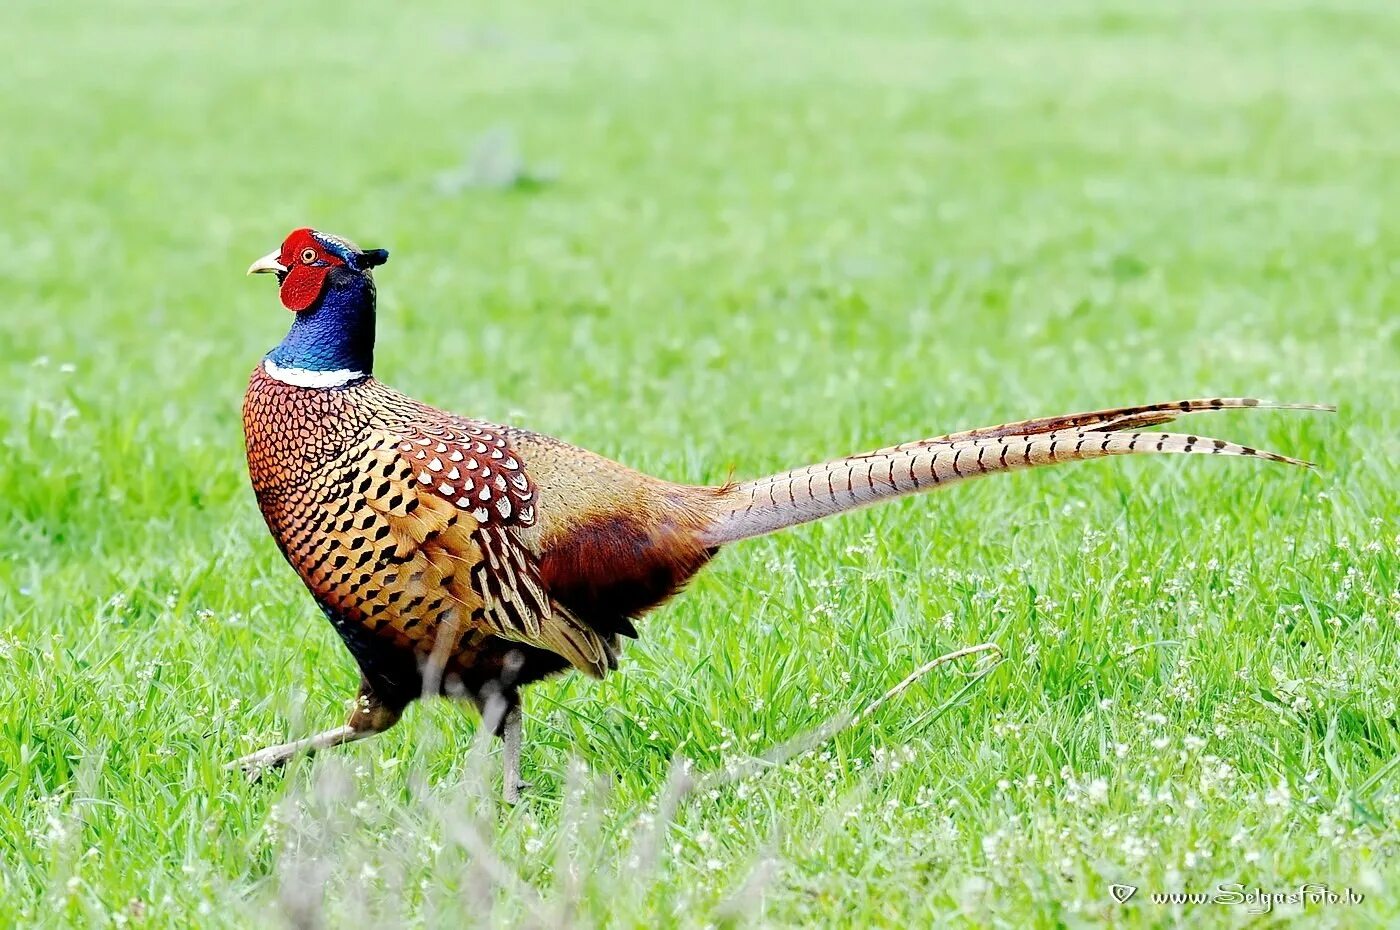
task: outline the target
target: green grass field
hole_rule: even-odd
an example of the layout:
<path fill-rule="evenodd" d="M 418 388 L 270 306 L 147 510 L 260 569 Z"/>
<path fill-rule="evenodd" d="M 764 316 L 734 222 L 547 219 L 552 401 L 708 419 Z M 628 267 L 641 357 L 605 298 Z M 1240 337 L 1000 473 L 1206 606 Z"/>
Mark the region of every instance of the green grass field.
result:
<path fill-rule="evenodd" d="M 1400 632 L 1400 224 L 1400 13 L 1392 3 L 1061 3 L 669 5 L 459 4 L 49 4 L 18 0 L 0 33 L 0 751 L 0 926 L 459 926 L 468 921 L 541 926 L 1238 926 L 1281 921 L 1381 927 L 1400 923 Z M 1188 428 L 1318 460 L 1316 474 L 1246 460 L 1112 460 L 977 482 L 729 549 L 683 598 L 647 619 L 621 670 L 600 685 L 573 676 L 536 687 L 526 698 L 528 804 L 497 811 L 497 747 L 474 753 L 475 715 L 446 701 L 416 705 L 394 731 L 250 785 L 223 765 L 249 749 L 339 722 L 359 678 L 350 658 L 267 537 L 246 483 L 238 411 L 247 372 L 290 322 L 269 281 L 242 272 L 294 227 L 311 224 L 394 252 L 380 275 L 380 377 L 438 406 L 550 432 L 666 478 L 713 483 L 960 428 L 1130 402 L 1223 394 L 1340 403 L 1339 415 L 1249 412 L 1201 417 Z M 812 751 L 675 800 L 667 772 L 683 757 L 697 776 L 733 768 L 870 703 L 929 658 L 986 641 L 1006 655 L 990 674 L 972 658 L 940 669 Z M 1245 904 L 1157 904 L 1151 892 L 1207 892 L 1223 881 L 1275 893 L 1320 881 L 1365 901 L 1249 914 Z M 1113 882 L 1142 887 L 1125 905 L 1110 897 Z"/>

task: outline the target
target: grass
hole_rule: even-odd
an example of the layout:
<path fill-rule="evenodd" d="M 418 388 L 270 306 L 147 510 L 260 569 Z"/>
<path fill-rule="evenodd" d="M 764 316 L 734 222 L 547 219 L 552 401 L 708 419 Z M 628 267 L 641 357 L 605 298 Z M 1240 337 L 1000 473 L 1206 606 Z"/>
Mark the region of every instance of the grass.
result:
<path fill-rule="evenodd" d="M 1400 326 L 1397 321 L 1400 18 L 1391 4 L 1067 2 L 691 5 L 447 4 L 48 4 L 19 0 L 0 35 L 6 75 L 0 101 L 0 436 L 0 925 L 172 927 L 333 924 L 742 925 L 1237 926 L 1252 919 L 1382 926 L 1400 921 L 1400 716 L 1396 707 L 1400 593 Z M 541 429 L 672 479 L 713 482 L 958 428 L 1109 404 L 1219 393 L 1340 402 L 1340 414 L 1218 414 L 1191 428 L 1319 460 L 1316 475 L 1237 460 L 1112 461 L 993 479 L 731 548 L 681 599 L 647 620 L 621 671 L 600 685 L 570 677 L 534 688 L 526 703 L 528 804 L 497 812 L 494 759 L 472 754 L 475 719 L 447 702 L 416 706 L 396 730 L 250 786 L 222 767 L 248 749 L 339 721 L 358 675 L 266 535 L 245 483 L 237 409 L 246 373 L 287 324 L 267 281 L 241 278 L 247 263 L 308 222 L 394 252 L 382 274 L 380 376 L 436 405 Z M 933 655 L 990 640 L 1007 658 L 978 681 L 971 661 L 937 671 L 833 739 L 766 773 L 675 797 L 674 760 L 717 772 L 868 704 Z M 1364 894 L 1361 904 L 1278 908 L 1152 903 L 1151 892 L 1208 891 L 1223 881 L 1282 892 L 1309 880 Z M 1142 886 L 1126 905 L 1110 898 L 1111 882 Z"/>

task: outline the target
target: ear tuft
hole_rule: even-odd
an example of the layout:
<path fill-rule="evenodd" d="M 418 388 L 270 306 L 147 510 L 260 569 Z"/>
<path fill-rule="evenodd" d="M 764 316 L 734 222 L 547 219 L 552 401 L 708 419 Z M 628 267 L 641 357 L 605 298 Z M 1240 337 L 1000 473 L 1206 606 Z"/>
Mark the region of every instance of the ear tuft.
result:
<path fill-rule="evenodd" d="M 383 249 L 373 249 L 359 252 L 356 256 L 356 264 L 362 269 L 368 269 L 382 265 L 386 263 L 389 255 L 388 251 Z"/>

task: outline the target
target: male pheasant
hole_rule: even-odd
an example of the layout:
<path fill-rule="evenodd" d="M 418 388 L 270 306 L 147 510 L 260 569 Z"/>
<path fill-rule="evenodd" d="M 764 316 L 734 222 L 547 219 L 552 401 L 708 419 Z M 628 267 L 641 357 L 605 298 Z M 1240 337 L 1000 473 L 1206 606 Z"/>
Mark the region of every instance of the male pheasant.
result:
<path fill-rule="evenodd" d="M 1120 454 L 1185 453 L 1255 457 L 1302 466 L 1305 462 L 1221 440 L 1146 431 L 1191 412 L 1246 407 L 1328 408 L 1228 398 L 1161 403 L 1044 418 L 915 441 L 743 483 L 706 488 L 665 482 L 545 435 L 439 411 L 387 387 L 372 376 L 376 295 L 371 269 L 388 260 L 384 250 L 362 250 L 341 237 L 302 228 L 248 270 L 276 274 L 283 304 L 296 314 L 288 334 L 253 371 L 243 407 L 249 473 L 262 513 L 276 542 L 359 663 L 363 682 L 347 724 L 307 739 L 268 748 L 239 761 L 250 772 L 281 763 L 298 751 L 329 747 L 392 727 L 410 701 L 424 694 L 461 696 L 473 701 L 505 743 L 505 795 L 512 802 L 519 792 L 520 688 L 571 667 L 600 678 L 616 666 L 620 638 L 637 636 L 633 620 L 673 596 L 722 546 L 884 500 L 995 472 Z"/>

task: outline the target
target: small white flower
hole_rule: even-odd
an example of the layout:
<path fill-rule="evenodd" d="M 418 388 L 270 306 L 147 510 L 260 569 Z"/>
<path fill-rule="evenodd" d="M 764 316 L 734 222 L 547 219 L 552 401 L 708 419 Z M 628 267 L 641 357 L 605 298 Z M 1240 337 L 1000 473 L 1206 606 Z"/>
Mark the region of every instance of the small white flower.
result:
<path fill-rule="evenodd" d="M 1291 800 L 1291 791 L 1285 780 L 1281 779 L 1278 784 L 1267 792 L 1264 798 L 1264 802 L 1267 806 L 1276 807 L 1283 807 L 1289 804 Z"/>

